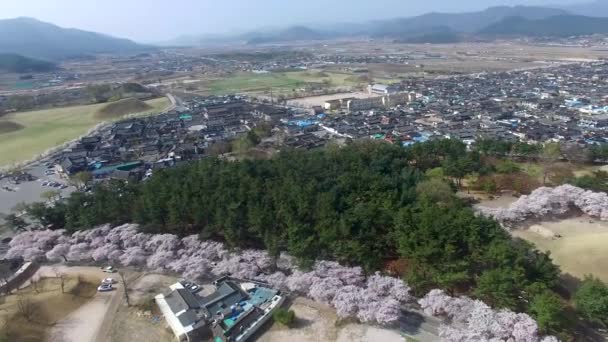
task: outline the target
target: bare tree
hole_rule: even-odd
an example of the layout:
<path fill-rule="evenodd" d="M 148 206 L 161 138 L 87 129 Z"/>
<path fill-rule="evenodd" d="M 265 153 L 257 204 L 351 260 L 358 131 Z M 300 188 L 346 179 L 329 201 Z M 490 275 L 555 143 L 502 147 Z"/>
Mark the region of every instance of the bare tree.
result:
<path fill-rule="evenodd" d="M 81 284 L 85 283 L 85 281 L 84 277 L 80 274 L 78 274 L 77 277 L 77 285 L 81 285 Z"/>
<path fill-rule="evenodd" d="M 31 285 L 33 289 L 37 294 L 40 293 L 39 282 L 40 284 L 40 276 L 36 275 L 34 275 L 30 280 Z"/>
<path fill-rule="evenodd" d="M 35 312 L 35 307 L 33 303 L 32 303 L 30 299 L 22 296 L 20 296 L 17 302 L 17 310 L 18 314 L 25 318 L 26 320 L 31 321 Z"/>
<path fill-rule="evenodd" d="M 56 278 L 59 279 L 60 283 L 60 286 L 62 294 L 65 293 L 65 285 L 66 275 L 55 268 L 52 270 L 54 270 Z"/>
<path fill-rule="evenodd" d="M 123 272 L 119 272 L 119 275 L 122 281 L 123 286 L 124 290 L 125 299 L 128 307 L 129 305 L 130 307 L 130 301 L 128 291 L 128 284 L 126 280 Z"/>

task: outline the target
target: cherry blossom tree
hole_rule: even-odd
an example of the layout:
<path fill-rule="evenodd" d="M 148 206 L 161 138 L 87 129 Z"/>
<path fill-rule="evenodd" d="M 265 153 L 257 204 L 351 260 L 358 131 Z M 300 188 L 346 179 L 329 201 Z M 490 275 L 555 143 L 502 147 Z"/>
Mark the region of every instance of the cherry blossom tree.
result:
<path fill-rule="evenodd" d="M 286 283 L 287 288 L 291 291 L 302 294 L 307 294 L 312 284 L 320 279 L 316 276 L 314 272 L 304 272 L 296 270 L 287 278 Z"/>
<path fill-rule="evenodd" d="M 448 342 L 475 341 L 502 341 L 525 342 L 539 342 L 537 323 L 529 315 L 515 313 L 508 310 L 495 311 L 483 302 L 465 297 L 459 298 L 450 297 L 441 290 L 432 290 L 423 298 L 418 301 L 425 313 L 435 316 L 449 318 L 453 324 L 442 325 L 439 330 L 441 339 Z M 547 337 L 542 340 L 553 341 L 553 337 Z"/>
<path fill-rule="evenodd" d="M 104 226 L 68 235 L 63 231 L 33 231 L 20 233 L 10 243 L 7 258 L 22 257 L 26 260 L 61 260 L 84 261 L 88 260 L 118 262 L 125 266 L 142 266 L 155 272 L 175 272 L 190 280 L 204 280 L 227 274 L 240 278 L 263 281 L 277 288 L 285 288 L 318 301 L 330 304 L 341 318 L 353 317 L 363 322 L 391 325 L 397 322 L 401 316 L 401 305 L 411 300 L 410 289 L 402 280 L 377 273 L 366 278 L 361 268 L 343 266 L 333 261 L 317 261 L 308 272 L 297 269 L 295 260 L 285 253 L 274 259 L 264 251 L 246 250 L 236 253 L 229 253 L 222 243 L 211 241 L 202 241 L 195 234 L 181 239 L 171 234 L 153 235 L 139 232 L 136 225 L 123 225 L 115 228 Z M 447 341 L 491 341 L 538 342 L 538 327 L 530 316 L 509 311 L 495 311 L 483 303 L 466 297 L 452 297 L 439 290 L 432 290 L 418 302 L 427 314 L 446 318 L 455 324 L 443 326 L 440 330 L 442 338 Z M 545 189 L 534 196 L 544 197 L 528 208 L 544 209 L 547 213 L 565 211 L 570 202 L 590 208 L 589 213 L 603 214 L 595 206 L 602 205 L 603 197 L 583 191 L 584 198 L 572 200 L 566 188 L 558 191 Z M 515 212 L 524 212 L 523 204 L 517 204 Z M 550 337 L 546 337 L 543 342 L 556 342 Z"/>
<path fill-rule="evenodd" d="M 410 300 L 410 288 L 401 280 L 394 277 L 384 276 L 377 272 L 377 273 L 367 279 L 367 288 L 373 291 L 380 296 L 389 297 L 399 302 L 405 302 Z"/>
<path fill-rule="evenodd" d="M 337 315 L 341 318 L 354 317 L 358 314 L 360 305 L 363 298 L 363 294 L 364 290 L 360 286 L 348 285 L 341 288 L 340 290 L 334 297 L 331 304 L 336 309 Z"/>
<path fill-rule="evenodd" d="M 542 187 L 535 190 L 528 196 L 522 196 L 516 201 L 506 208 L 491 208 L 480 206 L 477 207 L 477 211 L 484 215 L 493 217 L 498 221 L 506 224 L 516 222 L 523 221 L 531 217 L 541 217 L 555 215 L 563 215 L 573 208 L 577 208 L 587 215 L 603 220 L 608 220 L 608 193 L 588 191 L 581 188 L 566 184 L 554 188 Z"/>
<path fill-rule="evenodd" d="M 181 241 L 176 235 L 170 234 L 157 234 L 159 235 L 154 235 L 148 238 L 145 245 L 146 250 L 151 252 L 162 251 L 174 251 L 178 249 L 181 245 Z"/>
<path fill-rule="evenodd" d="M 66 243 L 61 243 L 63 244 L 58 244 L 54 246 L 51 250 L 46 253 L 45 255 L 48 260 L 55 261 L 68 261 L 66 256 L 67 256 L 70 250 L 70 244 Z"/>
<path fill-rule="evenodd" d="M 318 279 L 314 281 L 310 287 L 308 295 L 313 299 L 317 301 L 329 304 L 344 285 L 344 283 L 340 279 L 332 277 L 327 277 L 329 278 Z"/>
<path fill-rule="evenodd" d="M 161 249 L 157 251 L 153 254 L 147 258 L 146 263 L 147 268 L 155 272 L 161 272 L 166 269 L 167 269 L 169 264 L 175 260 L 175 253 L 172 251 L 166 251 Z"/>
<path fill-rule="evenodd" d="M 139 266 L 145 264 L 148 256 L 143 248 L 138 246 L 133 246 L 135 247 L 130 247 L 124 250 L 124 252 L 121 257 L 120 261 L 123 266 Z"/>
<path fill-rule="evenodd" d="M 92 251 L 89 244 L 86 242 L 82 242 L 80 243 L 74 244 L 70 246 L 70 249 L 67 255 L 67 258 L 72 261 L 82 261 L 92 259 Z"/>
<path fill-rule="evenodd" d="M 284 288 L 286 283 L 287 277 L 283 272 L 276 272 L 274 273 L 269 275 L 263 274 L 259 275 L 254 279 L 256 280 L 264 282 L 269 284 L 274 287 L 279 289 Z"/>

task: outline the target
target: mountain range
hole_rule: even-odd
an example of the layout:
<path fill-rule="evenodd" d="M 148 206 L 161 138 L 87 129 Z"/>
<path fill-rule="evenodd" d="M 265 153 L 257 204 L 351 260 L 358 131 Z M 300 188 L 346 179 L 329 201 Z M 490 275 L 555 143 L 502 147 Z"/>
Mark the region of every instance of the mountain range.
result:
<path fill-rule="evenodd" d="M 31 18 L 21 18 L 0 20 L 0 53 L 16 54 L 32 58 L 48 60 L 55 60 L 86 55 L 108 53 L 132 53 L 150 49 L 150 47 L 138 44 L 130 40 L 117 38 L 97 33 L 74 29 L 67 29 Z"/>
<path fill-rule="evenodd" d="M 250 32 L 238 35 L 208 38 L 190 36 L 189 45 L 202 45 L 215 44 L 219 42 L 257 44 L 312 40 L 319 40 L 349 37 L 391 38 L 396 40 L 415 43 L 446 43 L 455 42 L 472 37 L 478 37 L 489 39 L 501 36 L 572 36 L 606 32 L 608 27 L 608 16 L 607 3 L 598 1 L 591 3 L 560 8 L 529 6 L 504 6 L 492 7 L 482 11 L 461 13 L 430 13 L 414 17 L 372 21 L 361 23 L 315 24 L 313 29 L 306 26 L 296 26 L 285 29 L 269 30 L 262 32 Z M 594 16 L 585 16 L 585 13 L 594 13 Z"/>
<path fill-rule="evenodd" d="M 15 73 L 45 72 L 47 72 L 57 69 L 56 65 L 50 62 L 28 58 L 20 55 L 14 54 L 4 54 L 0 53 L 0 71 Z"/>
<path fill-rule="evenodd" d="M 506 18 L 497 23 L 489 26 L 478 33 L 491 37 L 500 36 L 542 36 L 561 37 L 578 36 L 604 33 L 608 33 L 608 18 L 591 17 L 576 15 L 561 15 L 535 20 L 531 20 L 520 17 L 512 17 Z"/>
<path fill-rule="evenodd" d="M 584 35 L 599 33 L 608 33 L 608 1 L 600 0 L 589 3 L 562 7 L 510 6 L 492 7 L 482 11 L 461 13 L 430 13 L 413 17 L 371 21 L 360 23 L 324 23 L 306 26 L 295 26 L 283 29 L 265 29 L 234 35 L 222 35 L 210 37 L 186 36 L 172 42 L 167 42 L 161 45 L 188 46 L 198 46 L 224 44 L 248 44 L 252 45 L 296 41 L 311 41 L 342 38 L 364 37 L 381 39 L 386 38 L 398 41 L 417 43 L 448 43 L 471 39 L 492 39 L 504 36 L 554 36 L 558 37 Z M 23 60 L 18 60 L 16 55 L 39 60 L 56 61 L 63 59 L 98 54 L 131 54 L 155 49 L 151 46 L 139 44 L 130 40 L 82 30 L 63 28 L 31 18 L 21 18 L 0 20 L 0 54 L 10 54 L 5 59 L 11 63 L 17 60 L 20 64 L 27 65 Z"/>
<path fill-rule="evenodd" d="M 571 5 L 567 6 L 557 7 L 565 10 L 572 14 L 585 16 L 596 17 L 608 17 L 608 1 L 604 0 L 598 0 L 591 2 Z"/>

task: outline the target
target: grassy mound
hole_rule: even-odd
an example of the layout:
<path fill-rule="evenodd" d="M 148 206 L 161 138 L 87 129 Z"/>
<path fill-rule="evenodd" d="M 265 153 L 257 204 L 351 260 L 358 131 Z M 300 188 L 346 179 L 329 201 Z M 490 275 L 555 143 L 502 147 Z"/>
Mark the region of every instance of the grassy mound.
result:
<path fill-rule="evenodd" d="M 25 128 L 24 126 L 12 121 L 0 121 L 0 134 L 2 134 L 14 132 L 21 130 Z"/>
<path fill-rule="evenodd" d="M 128 98 L 111 103 L 99 109 L 95 116 L 96 118 L 103 119 L 110 119 L 119 118 L 125 115 L 145 112 L 154 108 L 142 101 L 137 99 L 132 98 Z"/>

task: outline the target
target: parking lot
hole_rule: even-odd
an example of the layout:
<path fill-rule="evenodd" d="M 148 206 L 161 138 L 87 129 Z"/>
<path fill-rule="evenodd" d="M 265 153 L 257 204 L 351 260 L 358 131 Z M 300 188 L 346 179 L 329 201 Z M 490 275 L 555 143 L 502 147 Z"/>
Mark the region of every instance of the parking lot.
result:
<path fill-rule="evenodd" d="M 65 197 L 75 190 L 75 187 L 71 186 L 66 179 L 63 179 L 44 164 L 43 162 L 24 169 L 37 179 L 33 181 L 26 181 L 16 184 L 12 182 L 7 178 L 0 179 L 0 214 L 10 214 L 12 209 L 19 203 L 31 203 L 44 201 L 41 196 L 44 193 L 50 191 L 57 191 L 61 196 Z M 0 224 L 3 224 L 2 219 L 0 219 Z"/>

